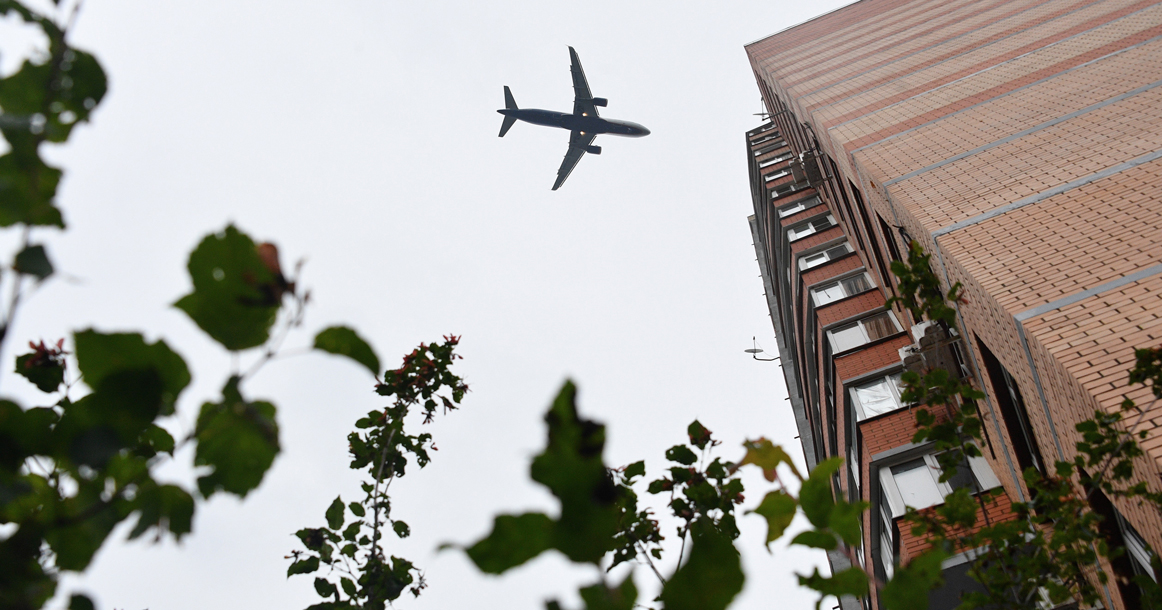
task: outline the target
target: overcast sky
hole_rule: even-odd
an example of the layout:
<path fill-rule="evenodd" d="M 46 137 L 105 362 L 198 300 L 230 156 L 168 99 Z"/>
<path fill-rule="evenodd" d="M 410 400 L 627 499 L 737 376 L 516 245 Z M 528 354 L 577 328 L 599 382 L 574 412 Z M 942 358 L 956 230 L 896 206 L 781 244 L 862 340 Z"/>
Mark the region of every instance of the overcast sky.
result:
<path fill-rule="evenodd" d="M 309 344 L 312 332 L 335 322 L 355 325 L 391 367 L 414 345 L 451 333 L 463 335 L 461 372 L 472 387 L 462 410 L 431 425 L 439 450 L 432 465 L 394 484 L 395 516 L 411 524 L 413 536 L 388 548 L 425 568 L 430 587 L 419 600 L 403 599 L 398 608 L 538 609 L 551 596 L 577 606 L 576 589 L 596 576 L 550 553 L 501 578 L 482 577 L 459 552 L 435 553 L 440 541 L 471 542 L 486 534 L 496 513 L 556 509 L 554 499 L 528 479 L 528 461 L 544 444 L 543 410 L 566 377 L 578 382 L 582 412 L 608 424 L 607 463 L 620 465 L 646 457 L 650 478 L 661 475 L 663 450 L 683 439 L 685 426 L 696 416 L 724 442 L 723 457 L 737 460 L 742 439 L 766 436 L 800 451 L 779 368 L 743 354 L 754 334 L 769 351 L 775 348 L 746 218 L 751 212 L 743 132 L 759 124 L 760 99 L 742 45 L 844 4 L 840 2 L 728 2 L 707 11 L 708 2 L 397 2 L 390 0 L 140 2 L 88 0 L 80 14 L 73 42 L 98 55 L 110 77 L 110 94 L 67 146 L 46 153 L 67 172 L 59 196 L 69 231 L 38 231 L 60 272 L 23 308 L 3 354 L 8 363 L 28 339 L 56 339 L 77 329 L 138 330 L 164 339 L 185 357 L 195 375 L 170 429 L 187 432 L 202 400 L 216 399 L 231 359 L 170 304 L 189 290 L 185 257 L 202 236 L 231 222 L 282 249 L 284 265 L 307 258 L 303 281 L 315 295 L 304 332 L 290 338 L 289 347 Z M 310 355 L 275 362 L 243 389 L 278 404 L 283 451 L 260 488 L 243 502 L 223 496 L 199 507 L 193 534 L 180 544 L 124 543 L 126 528 L 118 529 L 83 577 L 64 580 L 63 592 L 88 591 L 104 609 L 302 608 L 318 600 L 308 577 L 285 578 L 293 530 L 319 525 L 333 497 L 357 498 L 358 477 L 347 469 L 346 436 L 358 416 L 382 404 L 366 371 L 343 360 Z M 602 115 L 642 123 L 653 132 L 640 140 L 600 136 L 601 156 L 586 155 L 561 191 L 549 191 L 567 146 L 568 132 L 520 123 L 499 140 L 504 84 L 522 107 L 572 110 L 567 44 L 577 48 L 595 95 L 610 99 Z M 740 519 L 748 583 L 734 608 L 809 608 L 815 598 L 795 584 L 793 570 L 809 572 L 823 557 L 761 546 L 766 526 L 754 515 Z M 10 71 L 29 45 L 7 20 L 0 30 L 3 70 Z M 0 392 L 31 405 L 37 396 L 25 379 L 3 374 Z M 767 484 L 750 476 L 747 507 L 755 506 Z M 166 479 L 191 481 L 188 468 L 165 468 Z M 637 570 L 637 582 L 651 592 L 656 586 L 646 569 Z"/>

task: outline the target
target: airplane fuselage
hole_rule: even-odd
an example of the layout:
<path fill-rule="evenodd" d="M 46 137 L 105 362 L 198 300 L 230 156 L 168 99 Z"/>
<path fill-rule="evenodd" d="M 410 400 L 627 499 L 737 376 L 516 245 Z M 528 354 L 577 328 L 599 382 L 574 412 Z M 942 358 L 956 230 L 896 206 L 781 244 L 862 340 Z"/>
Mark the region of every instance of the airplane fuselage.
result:
<path fill-rule="evenodd" d="M 614 119 L 607 119 L 586 114 L 579 115 L 548 110 L 538 109 L 527 109 L 507 108 L 498 110 L 500 114 L 533 124 L 553 127 L 590 134 L 605 134 L 629 137 L 640 137 L 649 135 L 650 131 L 642 125 L 633 122 Z"/>

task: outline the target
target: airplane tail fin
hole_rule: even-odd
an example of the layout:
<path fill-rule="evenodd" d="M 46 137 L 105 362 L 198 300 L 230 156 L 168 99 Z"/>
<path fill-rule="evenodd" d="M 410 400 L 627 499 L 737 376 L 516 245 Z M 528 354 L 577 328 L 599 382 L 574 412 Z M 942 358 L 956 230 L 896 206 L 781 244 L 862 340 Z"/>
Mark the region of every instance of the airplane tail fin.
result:
<path fill-rule="evenodd" d="M 499 133 L 499 137 L 503 137 L 516 122 L 516 117 L 508 116 L 506 115 L 503 120 L 500 132 Z M 519 109 L 508 86 L 504 86 L 505 103 L 506 109 Z"/>

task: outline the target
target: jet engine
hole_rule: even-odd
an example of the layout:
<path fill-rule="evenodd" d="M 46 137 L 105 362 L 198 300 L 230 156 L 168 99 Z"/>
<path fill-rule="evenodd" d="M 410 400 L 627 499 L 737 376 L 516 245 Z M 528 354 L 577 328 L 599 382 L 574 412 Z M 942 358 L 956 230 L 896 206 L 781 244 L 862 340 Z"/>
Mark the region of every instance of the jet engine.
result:
<path fill-rule="evenodd" d="M 600 107 L 606 107 L 608 102 L 607 98 L 592 98 L 592 105 Z"/>
<path fill-rule="evenodd" d="M 601 146 L 591 145 L 587 145 L 589 146 L 585 146 L 585 151 L 591 154 L 598 155 L 600 154 L 602 149 Z"/>

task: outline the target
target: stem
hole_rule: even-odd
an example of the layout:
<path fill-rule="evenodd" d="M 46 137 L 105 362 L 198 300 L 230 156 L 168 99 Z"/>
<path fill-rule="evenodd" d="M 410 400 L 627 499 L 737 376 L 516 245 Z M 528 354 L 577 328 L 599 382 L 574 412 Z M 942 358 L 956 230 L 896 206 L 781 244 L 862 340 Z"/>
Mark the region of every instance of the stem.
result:
<path fill-rule="evenodd" d="M 664 587 L 667 584 L 665 579 L 657 568 L 649 554 L 640 541 L 635 543 L 635 547 L 638 548 L 639 553 L 645 558 L 647 564 Z"/>

